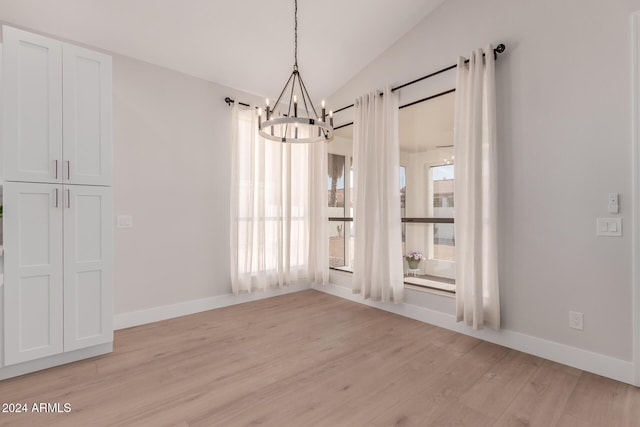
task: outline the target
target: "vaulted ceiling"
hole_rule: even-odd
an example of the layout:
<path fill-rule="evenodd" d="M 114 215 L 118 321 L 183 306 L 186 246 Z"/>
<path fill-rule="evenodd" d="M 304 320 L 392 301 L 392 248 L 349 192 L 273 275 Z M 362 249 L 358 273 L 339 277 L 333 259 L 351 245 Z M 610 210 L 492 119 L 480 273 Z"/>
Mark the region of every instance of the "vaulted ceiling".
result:
<path fill-rule="evenodd" d="M 128 56 L 262 96 L 276 97 L 293 67 L 293 0 L 59 0 L 53 1 L 31 0 L 0 0 L 0 20 L 16 26 Z M 329 96 L 445 0 L 300 0 L 298 5 L 299 25 L 299 67 L 306 84 L 314 99 Z"/>

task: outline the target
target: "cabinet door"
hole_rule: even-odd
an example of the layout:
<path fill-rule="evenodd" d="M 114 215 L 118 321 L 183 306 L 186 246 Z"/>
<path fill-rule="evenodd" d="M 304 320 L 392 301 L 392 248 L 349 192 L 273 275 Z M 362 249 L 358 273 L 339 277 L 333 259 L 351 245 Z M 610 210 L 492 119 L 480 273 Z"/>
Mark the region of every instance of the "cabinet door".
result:
<path fill-rule="evenodd" d="M 2 98 L 3 110 L 3 168 L 5 181 L 49 182 L 61 182 L 62 162 L 62 44 L 57 41 L 9 27 L 3 26 L 3 94 Z"/>
<path fill-rule="evenodd" d="M 64 185 L 64 304 L 65 308 L 64 319 L 64 349 L 68 351 L 113 341 L 112 312 L 112 260 L 113 238 L 112 205 L 112 191 L 109 187 Z"/>
<path fill-rule="evenodd" d="M 5 365 L 10 365 L 63 352 L 63 314 L 62 189 L 61 185 L 49 184 L 4 182 L 4 260 L 5 264 L 4 309 Z"/>
<path fill-rule="evenodd" d="M 63 77 L 64 81 L 63 104 L 64 115 L 63 152 L 64 159 L 63 174 L 65 182 L 76 184 L 99 185 L 111 185 L 112 165 L 111 118 L 111 107 L 112 99 L 111 90 L 112 70 L 111 57 L 72 45 L 63 44 Z"/>

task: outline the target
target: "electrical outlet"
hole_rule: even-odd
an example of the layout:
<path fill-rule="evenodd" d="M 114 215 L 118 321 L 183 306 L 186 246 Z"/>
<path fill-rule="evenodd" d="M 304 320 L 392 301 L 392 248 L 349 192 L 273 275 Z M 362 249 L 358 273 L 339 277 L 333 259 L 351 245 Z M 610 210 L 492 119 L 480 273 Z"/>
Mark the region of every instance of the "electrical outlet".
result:
<path fill-rule="evenodd" d="M 118 216 L 117 217 L 117 228 L 132 228 L 133 226 L 133 219 L 131 215 L 120 215 Z"/>
<path fill-rule="evenodd" d="M 571 311 L 569 311 L 569 327 L 575 329 L 579 330 L 583 330 L 583 313 L 579 312 Z"/>

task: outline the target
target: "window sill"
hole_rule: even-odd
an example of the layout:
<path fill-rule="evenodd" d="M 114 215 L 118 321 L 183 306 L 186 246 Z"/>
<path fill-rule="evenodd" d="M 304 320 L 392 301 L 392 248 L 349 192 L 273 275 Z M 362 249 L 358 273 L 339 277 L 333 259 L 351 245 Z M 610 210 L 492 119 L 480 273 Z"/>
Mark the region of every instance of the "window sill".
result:
<path fill-rule="evenodd" d="M 404 287 L 406 289 L 414 290 L 420 292 L 438 295 L 447 297 L 451 298 L 455 298 L 456 295 L 455 290 L 451 291 L 441 289 L 436 286 L 437 287 L 429 287 L 422 285 L 416 285 L 405 282 Z"/>
<path fill-rule="evenodd" d="M 408 276 L 404 278 L 404 285 L 405 289 L 409 289 L 427 293 L 430 293 L 454 298 L 456 289 L 455 284 L 450 283 L 452 280 L 445 279 L 444 281 L 440 281 L 431 279 L 417 278 Z M 341 276 L 345 277 L 353 274 L 353 271 L 347 267 L 337 268 L 339 267 L 330 267 L 331 272 L 338 272 Z"/>
<path fill-rule="evenodd" d="M 412 276 L 407 276 L 404 278 L 405 284 L 432 289 L 438 290 L 455 294 L 456 288 L 455 281 L 451 279 L 442 278 L 442 280 L 439 280 L 440 278 L 433 276 L 424 275 L 416 277 Z"/>

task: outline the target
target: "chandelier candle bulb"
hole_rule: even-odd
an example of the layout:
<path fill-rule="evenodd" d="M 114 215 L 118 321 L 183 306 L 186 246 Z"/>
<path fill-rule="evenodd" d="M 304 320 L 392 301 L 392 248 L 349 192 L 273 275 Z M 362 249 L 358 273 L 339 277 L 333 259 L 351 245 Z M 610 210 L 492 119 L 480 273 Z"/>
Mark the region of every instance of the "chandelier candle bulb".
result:
<path fill-rule="evenodd" d="M 297 95 L 294 95 L 293 99 L 294 113 L 294 117 L 297 117 Z"/>
<path fill-rule="evenodd" d="M 258 121 L 259 129 L 261 129 L 262 110 L 262 108 L 258 108 Z"/>
<path fill-rule="evenodd" d="M 332 110 L 330 110 L 329 115 L 330 122 L 330 126 L 333 127 L 333 114 Z"/>

